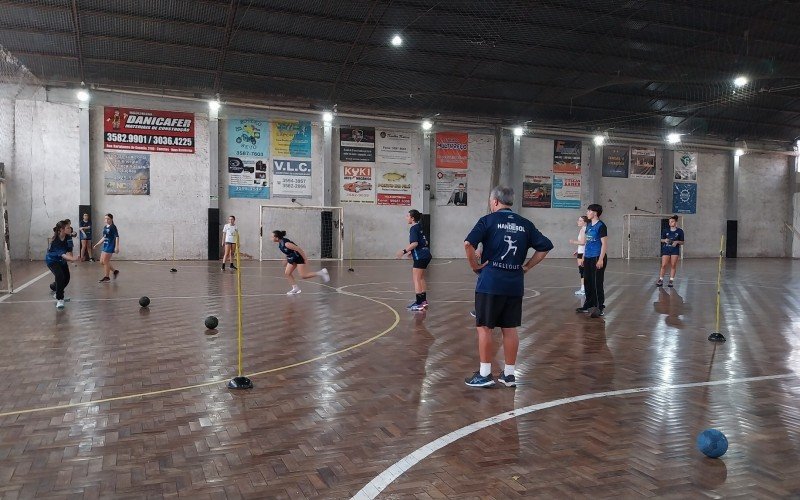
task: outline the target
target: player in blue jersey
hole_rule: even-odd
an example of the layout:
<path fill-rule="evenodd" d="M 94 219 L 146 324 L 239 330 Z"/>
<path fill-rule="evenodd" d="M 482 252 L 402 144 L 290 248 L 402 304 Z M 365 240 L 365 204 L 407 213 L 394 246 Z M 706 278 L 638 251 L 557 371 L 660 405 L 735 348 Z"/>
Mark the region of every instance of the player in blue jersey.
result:
<path fill-rule="evenodd" d="M 70 280 L 70 273 L 68 265 L 68 261 L 75 261 L 80 260 L 72 255 L 72 250 L 69 246 L 69 241 L 68 237 L 72 230 L 67 221 L 59 221 L 53 229 L 53 236 L 49 243 L 45 257 L 46 265 L 53 274 L 55 278 L 55 291 L 56 305 L 57 309 L 63 309 L 65 300 L 65 289 Z"/>
<path fill-rule="evenodd" d="M 583 264 L 584 268 L 585 301 L 582 307 L 577 308 L 575 312 L 590 312 L 590 308 L 598 308 L 600 317 L 604 315 L 605 304 L 604 299 L 604 274 L 607 262 L 607 227 L 600 219 L 603 209 L 600 204 L 590 204 L 587 209 L 586 215 L 590 220 L 585 229 L 585 244 Z"/>
<path fill-rule="evenodd" d="M 287 295 L 301 294 L 301 290 L 298 286 L 293 276 L 294 270 L 297 268 L 302 279 L 308 279 L 320 276 L 326 284 L 331 280 L 327 269 L 323 267 L 320 271 L 314 272 L 307 272 L 305 266 L 308 260 L 304 251 L 297 245 L 286 237 L 286 231 L 272 230 L 273 238 L 273 242 L 278 243 L 278 249 L 285 254 L 287 263 L 284 274 L 292 287 Z"/>
<path fill-rule="evenodd" d="M 90 221 L 90 217 L 88 213 L 83 213 L 82 220 L 79 224 L 80 248 L 79 256 L 82 261 L 85 253 L 86 259 L 88 261 L 94 262 L 91 240 L 92 242 L 92 225 Z"/>
<path fill-rule="evenodd" d="M 74 244 L 73 239 L 76 235 L 71 225 L 71 219 L 64 219 L 58 223 L 63 225 L 66 232 L 66 242 L 67 252 L 72 256 L 74 249 Z M 52 292 L 52 296 L 55 297 L 57 288 L 57 282 L 55 281 L 49 285 Z M 64 300 L 69 301 L 69 298 Z"/>
<path fill-rule="evenodd" d="M 409 244 L 404 247 L 397 253 L 396 258 L 409 257 L 413 258 L 412 276 L 415 292 L 415 301 L 410 304 L 407 308 L 413 311 L 422 311 L 428 308 L 426 289 L 425 270 L 431 261 L 432 257 L 427 238 L 424 233 L 421 223 L 422 215 L 418 210 L 413 209 L 408 212 L 406 217 L 407 223 L 411 225 L 409 233 Z"/>
<path fill-rule="evenodd" d="M 680 254 L 680 249 L 684 242 L 685 238 L 683 230 L 677 226 L 678 220 L 678 215 L 673 215 L 668 219 L 669 227 L 662 230 L 661 239 L 661 265 L 659 277 L 656 283 L 656 287 L 662 287 L 665 274 L 668 266 L 670 267 L 670 275 L 668 287 L 673 287 L 677 269 L 677 265 Z"/>
<path fill-rule="evenodd" d="M 103 264 L 105 276 L 98 282 L 103 283 L 109 282 L 111 273 L 116 280 L 120 270 L 113 268 L 110 261 L 113 254 L 120 252 L 119 238 L 119 234 L 113 218 L 113 214 L 107 213 L 104 218 L 105 224 L 103 231 L 103 238 L 94 246 L 103 245 L 100 261 Z"/>
<path fill-rule="evenodd" d="M 464 382 L 471 387 L 489 387 L 495 384 L 491 371 L 493 351 L 492 333 L 495 327 L 500 327 L 502 332 L 505 366 L 498 378 L 498 382 L 508 387 L 516 387 L 515 366 L 519 343 L 517 327 L 521 325 L 522 311 L 522 300 L 524 293 L 524 274 L 543 260 L 553 247 L 552 241 L 540 233 L 532 222 L 511 211 L 515 192 L 509 187 L 497 186 L 491 192 L 489 202 L 491 213 L 481 218 L 466 238 L 464 244 L 467 259 L 471 268 L 479 274 L 475 295 L 475 307 L 480 369 Z M 475 249 L 482 243 L 482 253 L 479 261 Z M 526 261 L 528 249 L 534 249 L 534 254 Z"/>

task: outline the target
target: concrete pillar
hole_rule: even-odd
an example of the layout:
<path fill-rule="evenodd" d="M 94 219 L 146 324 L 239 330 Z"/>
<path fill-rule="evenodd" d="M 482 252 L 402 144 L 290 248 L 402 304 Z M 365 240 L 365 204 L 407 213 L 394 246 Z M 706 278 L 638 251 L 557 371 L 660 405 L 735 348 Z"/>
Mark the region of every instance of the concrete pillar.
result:
<path fill-rule="evenodd" d="M 736 156 L 735 152 L 731 152 L 726 190 L 726 215 L 727 219 L 726 226 L 725 249 L 725 256 L 728 258 L 736 258 L 738 245 L 738 197 L 740 156 Z"/>
<path fill-rule="evenodd" d="M 586 184 L 585 188 L 581 190 L 587 194 L 588 198 L 585 200 L 581 208 L 584 211 L 589 204 L 596 203 L 603 205 L 600 196 L 600 184 L 602 168 L 602 146 L 597 146 L 592 142 L 589 148 L 589 155 L 588 168 L 582 168 L 583 176 L 583 180 Z"/>
<path fill-rule="evenodd" d="M 800 156 L 789 157 L 790 179 L 789 185 L 792 193 L 791 202 L 789 209 L 788 223 L 792 225 L 789 236 L 790 240 L 789 253 L 793 258 L 800 258 L 800 234 L 797 232 L 800 231 Z M 796 153 L 800 149 L 800 140 L 798 140 L 794 148 Z"/>
<path fill-rule="evenodd" d="M 662 180 L 662 202 L 661 212 L 665 214 L 674 213 L 673 201 L 674 167 L 674 159 L 676 154 L 674 150 L 663 150 Z"/>
<path fill-rule="evenodd" d="M 209 122 L 208 126 L 209 134 L 209 181 L 208 236 L 208 260 L 219 260 L 220 256 L 219 199 L 219 129 L 218 112 L 212 109 L 209 113 Z"/>
<path fill-rule="evenodd" d="M 73 227 L 77 227 L 82 219 L 82 215 L 86 213 L 90 215 L 90 220 L 94 220 L 91 211 L 91 182 L 90 159 L 90 145 L 89 141 L 90 131 L 90 114 L 88 105 L 82 104 L 80 108 L 79 120 L 79 204 L 77 217 Z M 95 227 L 102 227 L 102 225 L 95 224 Z"/>
<path fill-rule="evenodd" d="M 521 141 L 522 137 L 514 135 L 511 150 L 511 155 L 510 170 L 505 177 L 507 178 L 506 185 L 510 186 L 514 191 L 515 195 L 515 204 L 517 212 L 521 209 L 523 196 L 523 185 L 521 145 Z"/>
<path fill-rule="evenodd" d="M 332 122 L 323 122 L 322 130 L 323 140 L 322 150 L 323 194 L 322 198 L 323 206 L 332 206 L 333 202 L 333 180 L 332 176 L 333 164 L 333 140 L 332 142 L 333 129 Z"/>
<path fill-rule="evenodd" d="M 422 163 L 421 167 L 423 186 L 421 211 L 423 215 L 422 226 L 431 245 L 432 225 L 432 220 L 430 212 L 430 204 L 432 188 L 431 185 L 432 176 L 431 172 L 432 168 L 432 143 L 434 136 L 431 131 L 424 131 L 422 136 L 421 153 L 421 159 Z"/>

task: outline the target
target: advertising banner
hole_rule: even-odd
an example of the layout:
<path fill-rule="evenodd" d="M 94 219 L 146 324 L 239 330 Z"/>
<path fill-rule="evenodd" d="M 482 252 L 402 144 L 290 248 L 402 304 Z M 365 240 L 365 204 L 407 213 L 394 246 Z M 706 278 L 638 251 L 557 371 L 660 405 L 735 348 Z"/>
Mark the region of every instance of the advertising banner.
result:
<path fill-rule="evenodd" d="M 581 175 L 576 175 L 554 174 L 553 181 L 553 187 L 552 208 L 581 208 Z"/>
<path fill-rule="evenodd" d="M 577 175 L 581 173 L 581 151 L 582 145 L 581 141 L 555 140 L 554 143 L 553 168 L 553 173 Z"/>
<path fill-rule="evenodd" d="M 440 132 L 436 134 L 436 149 L 435 164 L 436 168 L 464 169 L 468 169 L 468 134 L 459 132 Z"/>
<path fill-rule="evenodd" d="M 272 135 L 272 154 L 273 158 L 277 157 L 284 158 L 311 158 L 312 141 L 311 121 L 283 120 L 276 120 L 271 123 Z"/>
<path fill-rule="evenodd" d="M 675 151 L 674 154 L 674 181 L 693 182 L 697 181 L 697 152 Z"/>
<path fill-rule="evenodd" d="M 265 161 L 254 157 L 228 157 L 228 167 L 229 179 L 228 194 L 229 198 L 251 198 L 268 199 L 270 195 L 269 183 L 267 175 L 267 165 Z"/>
<path fill-rule="evenodd" d="M 411 180 L 413 173 L 412 167 L 396 164 L 379 164 L 378 168 L 377 183 L 377 205 L 404 206 L 411 206 L 412 202 L 412 185 Z"/>
<path fill-rule="evenodd" d="M 678 214 L 696 214 L 697 192 L 697 183 L 674 182 L 673 187 L 673 213 Z"/>
<path fill-rule="evenodd" d="M 268 157 L 269 141 L 269 123 L 264 120 L 242 119 L 233 119 L 227 120 L 228 152 L 228 156 L 235 157 L 253 157 L 259 159 L 264 160 Z"/>
<path fill-rule="evenodd" d="M 656 169 L 655 150 L 654 148 L 631 148 L 630 171 L 630 178 L 653 179 L 655 178 Z"/>
<path fill-rule="evenodd" d="M 105 161 L 104 174 L 105 194 L 112 195 L 150 195 L 150 154 L 105 152 L 104 157 Z"/>
<path fill-rule="evenodd" d="M 412 138 L 411 132 L 407 131 L 383 130 L 377 130 L 376 155 L 378 163 L 393 163 L 408 164 L 412 163 L 412 154 L 411 150 Z"/>
<path fill-rule="evenodd" d="M 464 170 L 455 170 L 449 169 L 437 169 L 436 174 L 435 196 L 437 206 L 467 206 L 467 179 L 468 171 Z"/>
<path fill-rule="evenodd" d="M 195 153 L 195 125 L 194 114 L 190 113 L 111 107 L 104 107 L 104 149 L 131 150 L 157 152 L 180 153 Z"/>
<path fill-rule="evenodd" d="M 608 177 L 627 178 L 629 173 L 629 167 L 628 162 L 630 149 L 626 147 L 606 146 L 603 148 L 602 177 Z"/>
<path fill-rule="evenodd" d="M 523 183 L 523 190 L 522 207 L 550 208 L 552 199 L 552 180 L 551 176 L 537 176 L 525 175 Z"/>
<path fill-rule="evenodd" d="M 375 162 L 375 129 L 371 127 L 346 126 L 344 125 L 339 128 L 340 136 L 340 161 L 357 162 Z"/>
<path fill-rule="evenodd" d="M 312 187 L 311 183 L 312 173 L 312 165 L 311 160 L 281 159 L 272 159 L 273 168 L 272 172 L 273 176 L 272 181 L 272 196 L 276 197 L 299 198 L 312 198 Z"/>
<path fill-rule="evenodd" d="M 341 185 L 340 198 L 342 202 L 375 204 L 375 164 L 343 164 L 341 171 Z"/>

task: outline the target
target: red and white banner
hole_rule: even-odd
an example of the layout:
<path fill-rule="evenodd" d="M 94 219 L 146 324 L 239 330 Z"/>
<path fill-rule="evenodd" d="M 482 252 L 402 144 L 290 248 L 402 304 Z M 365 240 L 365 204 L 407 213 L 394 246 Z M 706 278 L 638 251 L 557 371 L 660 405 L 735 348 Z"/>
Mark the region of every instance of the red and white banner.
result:
<path fill-rule="evenodd" d="M 464 169 L 468 169 L 468 134 L 459 132 L 440 132 L 436 134 L 436 143 L 435 164 L 436 168 L 443 168 Z"/>
<path fill-rule="evenodd" d="M 177 112 L 110 107 L 104 107 L 104 148 L 109 149 L 180 153 L 195 153 L 195 121 L 193 113 Z"/>

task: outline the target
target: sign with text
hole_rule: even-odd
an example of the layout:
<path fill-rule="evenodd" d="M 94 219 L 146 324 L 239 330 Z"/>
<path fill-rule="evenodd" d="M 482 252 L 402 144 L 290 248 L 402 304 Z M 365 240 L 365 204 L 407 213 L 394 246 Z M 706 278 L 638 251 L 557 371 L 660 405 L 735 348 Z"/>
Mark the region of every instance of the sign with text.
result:
<path fill-rule="evenodd" d="M 553 185 L 552 208 L 580 208 L 581 204 L 581 175 L 576 175 L 554 174 L 553 179 Z"/>
<path fill-rule="evenodd" d="M 393 164 L 381 164 L 378 169 L 377 182 L 377 205 L 404 206 L 411 206 L 412 202 L 412 186 L 411 182 L 412 174 L 412 170 L 408 166 Z"/>
<path fill-rule="evenodd" d="M 254 157 L 228 157 L 229 188 L 228 191 L 229 198 L 251 198 L 268 199 L 270 196 L 270 190 L 267 169 L 267 165 L 265 161 Z"/>
<path fill-rule="evenodd" d="M 628 161 L 629 157 L 630 149 L 626 147 L 606 146 L 603 149 L 602 172 L 602 177 L 608 177 L 627 178 L 629 171 Z"/>
<path fill-rule="evenodd" d="M 311 121 L 283 120 L 277 120 L 272 122 L 272 157 L 286 157 L 311 158 L 311 149 L 312 142 L 311 125 Z"/>
<path fill-rule="evenodd" d="M 674 182 L 673 187 L 673 213 L 678 214 L 696 214 L 697 192 L 697 183 L 679 182 Z"/>
<path fill-rule="evenodd" d="M 412 133 L 408 131 L 378 130 L 376 146 L 377 150 L 376 155 L 378 162 L 408 164 L 412 163 L 411 144 Z"/>
<path fill-rule="evenodd" d="M 104 149 L 131 150 L 157 152 L 180 153 L 195 153 L 195 123 L 194 114 L 190 113 L 111 107 L 104 107 Z"/>
<path fill-rule="evenodd" d="M 228 151 L 228 156 L 239 157 L 253 157 L 263 160 L 268 157 L 269 139 L 269 123 L 263 120 L 245 119 L 232 119 L 227 121 Z"/>
<path fill-rule="evenodd" d="M 341 172 L 341 182 L 340 201 L 345 202 L 375 204 L 375 164 L 353 164 L 355 165 L 343 164 Z"/>
<path fill-rule="evenodd" d="M 551 208 L 552 192 L 552 180 L 551 176 L 545 176 L 525 175 L 523 183 L 523 188 L 522 207 Z"/>
<path fill-rule="evenodd" d="M 630 165 L 630 178 L 653 179 L 655 178 L 656 168 L 656 163 L 655 148 L 631 148 Z"/>
<path fill-rule="evenodd" d="M 436 141 L 435 164 L 436 168 L 468 169 L 468 134 L 459 132 L 440 132 L 436 134 Z"/>
<path fill-rule="evenodd" d="M 553 173 L 577 175 L 581 173 L 581 151 L 582 145 L 581 141 L 555 140 L 554 143 L 553 166 Z"/>
<path fill-rule="evenodd" d="M 312 171 L 312 165 L 311 160 L 281 159 L 272 159 L 273 168 L 272 189 L 272 196 L 277 197 L 300 198 L 312 198 L 312 187 L 311 183 Z"/>
<path fill-rule="evenodd" d="M 363 127 L 342 125 L 339 130 L 340 134 L 340 161 L 357 162 L 375 162 L 375 129 L 371 127 Z"/>
<path fill-rule="evenodd" d="M 104 177 L 105 193 L 109 195 L 150 195 L 150 155 L 148 154 L 106 152 L 104 155 L 105 159 Z"/>

